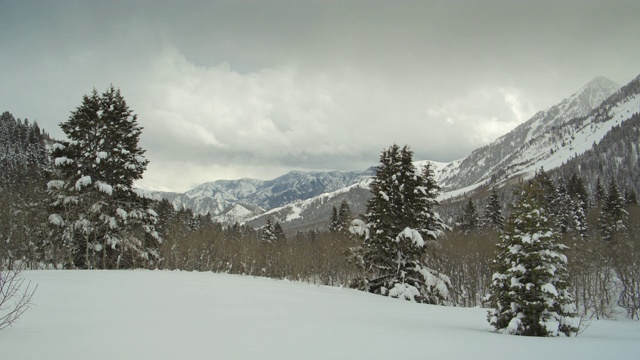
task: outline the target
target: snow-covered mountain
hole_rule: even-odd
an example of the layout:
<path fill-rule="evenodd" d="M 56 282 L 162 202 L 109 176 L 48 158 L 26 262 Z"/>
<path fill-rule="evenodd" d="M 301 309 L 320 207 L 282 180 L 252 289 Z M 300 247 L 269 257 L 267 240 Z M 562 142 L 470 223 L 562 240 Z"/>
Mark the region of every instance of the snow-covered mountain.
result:
<path fill-rule="evenodd" d="M 147 195 L 156 199 L 166 198 L 177 208 L 189 208 L 198 214 L 210 213 L 218 220 L 229 223 L 237 221 L 241 222 L 248 218 L 261 214 L 266 210 L 276 208 L 292 202 L 308 199 L 318 195 L 342 189 L 370 178 L 374 173 L 374 168 L 363 171 L 342 172 L 336 171 L 323 172 L 319 171 L 311 172 L 293 171 L 272 180 L 241 179 L 237 180 L 221 180 L 205 183 L 194 188 L 183 194 L 148 191 Z"/>
<path fill-rule="evenodd" d="M 474 151 L 466 158 L 447 163 L 433 162 L 436 178 L 444 191 L 443 199 L 461 194 L 483 185 L 500 185 L 516 177 L 528 177 L 538 168 L 552 170 L 580 156 L 601 140 L 613 128 L 640 111 L 640 76 L 622 88 L 606 78 L 597 77 L 574 94 L 548 109 L 537 113 L 530 119 L 492 143 Z M 375 171 L 373 167 L 364 171 L 342 172 L 305 172 L 295 171 L 270 181 L 247 179 L 217 181 L 203 184 L 183 194 L 157 193 L 153 196 L 167 198 L 177 207 L 187 207 L 198 213 L 212 213 L 217 220 L 225 222 L 245 222 L 256 227 L 261 226 L 269 217 L 284 224 L 286 230 L 305 229 L 324 226 L 328 220 L 333 206 L 338 207 L 342 200 L 347 200 L 354 214 L 363 213 L 369 196 L 368 184 Z M 416 161 L 416 167 L 420 166 L 426 161 Z"/>
<path fill-rule="evenodd" d="M 586 151 L 580 143 L 582 137 L 589 138 L 589 147 L 594 140 L 598 141 L 604 134 L 598 135 L 591 134 L 586 130 L 576 133 L 579 129 L 565 126 L 573 119 L 586 116 L 619 89 L 619 85 L 603 77 L 596 77 L 577 92 L 551 108 L 539 112 L 530 119 L 490 144 L 475 150 L 465 158 L 451 163 L 440 170 L 439 183 L 446 190 L 455 190 L 491 180 L 502 180 L 543 166 L 547 169 L 553 165 L 557 166 L 571 157 Z M 554 155 L 557 150 L 561 152 Z"/>
<path fill-rule="evenodd" d="M 491 182 L 498 185 L 519 176 L 529 177 L 538 169 L 542 167 L 547 170 L 555 169 L 586 152 L 596 143 L 600 142 L 606 134 L 636 113 L 640 112 L 640 76 L 621 89 L 613 82 L 599 76 L 561 103 L 539 113 L 493 143 L 476 150 L 466 158 L 448 163 L 431 162 L 434 167 L 435 176 L 444 191 L 440 199 L 445 199 L 457 196 Z M 268 217 L 299 229 L 307 216 L 314 218 L 307 221 L 309 226 L 323 223 L 316 220 L 320 216 L 325 216 L 325 223 L 329 217 L 331 208 L 344 199 L 348 201 L 355 213 L 363 213 L 368 197 L 368 180 L 349 188 L 273 209 L 260 216 L 249 220 L 248 224 L 260 226 Z M 415 161 L 417 169 L 428 161 Z M 354 192 L 355 189 L 361 189 L 363 193 Z"/>

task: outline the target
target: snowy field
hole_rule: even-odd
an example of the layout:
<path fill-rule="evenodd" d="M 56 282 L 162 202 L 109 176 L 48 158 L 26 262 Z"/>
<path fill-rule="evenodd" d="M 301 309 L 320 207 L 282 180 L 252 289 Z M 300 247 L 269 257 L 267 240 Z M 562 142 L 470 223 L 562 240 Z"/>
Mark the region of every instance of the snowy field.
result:
<path fill-rule="evenodd" d="M 258 278 L 206 273 L 147 271 L 27 271 L 22 275 L 39 286 L 34 298 L 36 306 L 28 310 L 17 324 L 0 332 L 0 360 L 37 359 L 91 360 L 96 359 L 401 359 L 637 359 L 640 352 L 640 323 L 636 321 L 594 321 L 587 330 L 576 338 L 527 338 L 494 333 L 485 321 L 485 310 L 422 305 L 351 290 Z"/>

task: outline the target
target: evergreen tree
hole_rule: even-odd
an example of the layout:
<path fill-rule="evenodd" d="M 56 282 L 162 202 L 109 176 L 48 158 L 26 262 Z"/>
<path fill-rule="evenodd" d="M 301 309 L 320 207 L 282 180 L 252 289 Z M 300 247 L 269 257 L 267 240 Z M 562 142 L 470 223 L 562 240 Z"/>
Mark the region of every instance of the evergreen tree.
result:
<path fill-rule="evenodd" d="M 595 187 L 594 196 L 595 204 L 600 207 L 602 207 L 607 195 L 601 181 L 600 177 L 598 177 L 596 183 Z"/>
<path fill-rule="evenodd" d="M 340 224 L 338 216 L 338 210 L 334 205 L 332 208 L 332 214 L 330 218 L 329 231 L 332 232 L 338 232 L 340 228 Z"/>
<path fill-rule="evenodd" d="M 283 229 L 280 223 L 278 222 L 277 221 L 273 227 L 274 240 L 277 241 L 282 241 L 286 240 L 286 237 Z"/>
<path fill-rule="evenodd" d="M 567 191 L 569 195 L 573 200 L 578 201 L 581 205 L 583 212 L 586 214 L 589 208 L 589 197 L 583 179 L 576 174 L 574 172 L 567 183 Z"/>
<path fill-rule="evenodd" d="M 607 196 L 602 206 L 600 215 L 598 220 L 598 224 L 602 238 L 605 240 L 611 240 L 616 232 L 625 228 L 625 224 L 627 216 L 627 212 L 625 208 L 625 202 L 617 186 L 616 182 L 612 180 L 607 191 Z"/>
<path fill-rule="evenodd" d="M 265 243 L 272 243 L 276 241 L 276 235 L 274 230 L 274 226 L 273 222 L 271 218 L 268 218 L 265 223 L 265 224 L 261 229 L 262 231 L 261 236 L 261 240 Z"/>
<path fill-rule="evenodd" d="M 370 232 L 363 245 L 363 259 L 367 276 L 365 283 L 366 289 L 371 292 L 423 302 L 440 303 L 448 297 L 448 278 L 428 268 L 425 263 L 425 239 L 433 240 L 442 235 L 445 225 L 431 206 L 437 203 L 436 198 L 438 190 L 429 164 L 418 174 L 412 162 L 412 151 L 406 146 L 401 148 L 394 144 L 389 149 L 383 150 L 376 173 L 371 184 L 372 197 L 368 203 L 366 215 Z"/>
<path fill-rule="evenodd" d="M 503 231 L 504 225 L 504 217 L 502 213 L 501 206 L 498 194 L 495 188 L 493 188 L 488 203 L 485 208 L 483 213 L 482 224 L 482 229 L 493 229 L 499 232 Z"/>
<path fill-rule="evenodd" d="M 573 202 L 567 190 L 564 178 L 560 177 L 558 180 L 555 196 L 550 202 L 549 211 L 550 216 L 554 221 L 554 227 L 559 233 L 563 234 L 574 228 L 574 217 L 573 210 L 574 212 Z"/>
<path fill-rule="evenodd" d="M 469 199 L 468 203 L 464 206 L 463 213 L 459 220 L 459 226 L 461 231 L 466 234 L 467 233 L 477 230 L 479 223 L 479 216 L 475 205 L 472 199 Z"/>
<path fill-rule="evenodd" d="M 507 329 L 511 334 L 531 336 L 554 336 L 564 332 L 567 336 L 578 331 L 571 320 L 576 314 L 575 306 L 568 288 L 567 257 L 560 252 L 567 247 L 557 243 L 557 236 L 547 215 L 540 196 L 546 185 L 534 179 L 524 190 L 519 201 L 514 205 L 498 247 L 497 258 L 494 262 L 495 271 L 490 289 L 489 299 L 492 308 L 488 313 L 488 322 L 498 330 Z"/>
<path fill-rule="evenodd" d="M 553 181 L 546 171 L 542 167 L 536 171 L 533 179 L 530 180 L 530 184 L 534 182 L 537 184 L 535 187 L 536 188 L 534 196 L 536 197 L 536 201 L 542 206 L 546 209 L 549 209 L 550 205 L 555 198 L 556 193 L 556 189 L 555 185 Z"/>
<path fill-rule="evenodd" d="M 636 191 L 628 187 L 625 190 L 624 201 L 625 199 L 625 204 L 627 207 L 632 206 L 638 206 L 638 201 Z"/>
<path fill-rule="evenodd" d="M 349 233 L 349 227 L 352 220 L 352 215 L 350 207 L 346 200 L 343 200 L 341 203 L 340 208 L 338 212 L 339 231 L 342 233 L 347 234 Z"/>
<path fill-rule="evenodd" d="M 100 95 L 95 89 L 90 96 L 83 96 L 82 103 L 71 115 L 68 121 L 59 124 L 69 140 L 54 144 L 52 155 L 56 171 L 53 180 L 48 183 L 50 202 L 53 212 L 48 218 L 53 226 L 52 241 L 67 251 L 67 265 L 84 268 L 102 268 L 150 266 L 158 260 L 158 248 L 160 239 L 155 229 L 157 214 L 151 209 L 149 200 L 139 196 L 132 187 L 134 181 L 141 179 L 148 163 L 138 143 L 142 128 L 137 124 L 137 117 L 129 108 L 119 90 L 112 86 Z"/>

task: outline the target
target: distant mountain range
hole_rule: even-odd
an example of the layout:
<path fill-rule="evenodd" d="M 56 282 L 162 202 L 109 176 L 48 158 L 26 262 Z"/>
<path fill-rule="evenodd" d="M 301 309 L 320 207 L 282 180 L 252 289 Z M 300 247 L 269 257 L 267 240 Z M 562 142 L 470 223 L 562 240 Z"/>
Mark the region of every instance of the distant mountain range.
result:
<path fill-rule="evenodd" d="M 448 163 L 435 163 L 436 178 L 445 192 L 443 198 L 455 196 L 485 185 L 499 186 L 517 177 L 528 177 L 537 169 L 553 170 L 579 157 L 598 143 L 614 128 L 640 111 L 640 76 L 622 88 L 606 78 L 598 77 L 558 104 L 536 114 L 530 119 L 492 143 L 475 150 L 466 158 Z M 148 192 L 152 197 L 169 199 L 176 208 L 187 207 L 198 213 L 211 213 L 216 220 L 228 223 L 243 222 L 259 228 L 269 217 L 282 223 L 285 230 L 292 231 L 326 226 L 333 206 L 337 207 L 342 200 L 348 200 L 354 214 L 363 213 L 369 196 L 368 185 L 375 170 L 373 167 L 363 171 L 339 172 L 306 172 L 294 171 L 270 181 L 247 179 L 217 181 L 203 184 L 183 194 L 155 192 Z M 420 166 L 424 161 L 415 163 Z"/>

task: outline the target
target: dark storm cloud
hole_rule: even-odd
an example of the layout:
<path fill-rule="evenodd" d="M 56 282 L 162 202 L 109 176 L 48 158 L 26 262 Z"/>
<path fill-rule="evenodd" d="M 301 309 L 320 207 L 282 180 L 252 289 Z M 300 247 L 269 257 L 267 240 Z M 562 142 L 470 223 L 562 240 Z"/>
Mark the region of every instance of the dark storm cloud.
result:
<path fill-rule="evenodd" d="M 470 151 L 495 139 L 537 112 L 560 101 L 599 74 L 624 84 L 639 73 L 637 40 L 639 4 L 631 1 L 339 1 L 132 1 L 0 1 L 0 69 L 0 110 L 35 120 L 56 136 L 62 136 L 57 127 L 79 103 L 82 95 L 94 89 L 103 90 L 111 83 L 119 87 L 144 128 L 142 143 L 151 162 L 142 184 L 181 190 L 203 181 L 244 176 L 270 178 L 292 169 L 362 169 L 375 164 L 380 150 L 394 142 L 411 145 L 418 158 L 448 161 L 466 156 Z"/>

